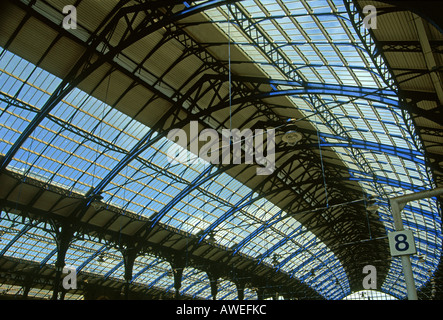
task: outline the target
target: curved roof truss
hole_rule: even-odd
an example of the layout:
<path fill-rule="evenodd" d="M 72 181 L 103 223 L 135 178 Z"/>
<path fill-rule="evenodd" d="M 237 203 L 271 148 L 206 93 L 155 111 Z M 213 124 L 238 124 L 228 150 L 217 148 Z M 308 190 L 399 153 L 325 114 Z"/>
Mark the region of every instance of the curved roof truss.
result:
<path fill-rule="evenodd" d="M 414 114 L 432 121 L 434 113 L 409 97 L 394 73 L 373 32 L 364 28 L 363 3 L 348 1 L 167 1 L 110 1 L 106 5 L 85 0 L 78 3 L 78 29 L 64 30 L 61 4 L 51 0 L 9 2 L 4 5 L 10 14 L 1 35 L 0 77 L 1 229 L 0 255 L 3 275 L 11 271 L 15 277 L 3 285 L 22 285 L 31 272 L 40 276 L 41 284 L 26 282 L 25 287 L 38 286 L 42 291 L 51 290 L 60 277 L 60 266 L 72 264 L 87 282 L 111 288 L 153 295 L 179 293 L 188 298 L 256 299 L 277 292 L 288 297 L 340 299 L 362 288 L 362 267 L 374 264 L 381 280 L 378 289 L 401 299 L 407 294 L 404 282 L 398 276 L 402 264 L 389 255 L 386 233 L 394 229 L 388 199 L 408 191 L 421 191 L 436 187 L 440 181 L 439 153 L 417 134 L 426 128 L 415 125 Z M 254 174 L 261 164 L 211 163 L 195 156 L 202 150 L 190 140 L 181 145 L 167 138 L 172 129 L 192 130 L 191 123 L 198 123 L 200 129 L 212 129 L 221 135 L 222 129 L 275 130 L 275 171 L 263 176 Z M 441 250 L 441 211 L 438 199 L 426 199 L 412 203 L 404 208 L 404 224 L 416 233 L 418 256 L 412 258 L 417 285 L 424 288 L 438 268 Z M 193 162 L 170 162 L 168 157 L 170 147 L 180 148 Z M 301 141 L 291 146 L 281 139 L 290 130 L 301 133 Z M 376 214 L 367 210 L 369 199 L 374 199 L 380 208 Z M 437 127 L 428 127 L 426 132 L 439 132 Z M 85 285 L 78 290 L 80 294 L 88 291 Z"/>

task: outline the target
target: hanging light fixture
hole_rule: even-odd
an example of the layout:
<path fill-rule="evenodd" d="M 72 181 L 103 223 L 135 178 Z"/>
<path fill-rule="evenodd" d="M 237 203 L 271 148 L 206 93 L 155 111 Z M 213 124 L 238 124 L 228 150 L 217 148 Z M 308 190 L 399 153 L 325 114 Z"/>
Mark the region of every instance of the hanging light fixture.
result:
<path fill-rule="evenodd" d="M 300 141 L 303 137 L 301 133 L 293 129 L 297 120 L 296 118 L 289 118 L 283 126 L 287 126 L 286 130 L 288 130 L 283 135 L 282 139 L 287 145 L 292 146 L 293 146 Z"/>
<path fill-rule="evenodd" d="M 103 253 L 101 253 L 98 257 L 97 262 L 101 265 L 105 262 L 105 258 Z"/>
<path fill-rule="evenodd" d="M 274 254 L 272 258 L 272 263 L 274 267 L 277 267 L 280 263 L 279 258 L 282 257 L 278 254 Z"/>
<path fill-rule="evenodd" d="M 367 207 L 366 208 L 369 213 L 376 213 L 379 208 L 380 207 L 376 204 L 376 200 L 370 197 L 367 203 Z"/>
<path fill-rule="evenodd" d="M 282 138 L 282 139 L 287 145 L 292 146 L 293 146 L 301 140 L 303 136 L 302 135 L 300 132 L 294 131 L 292 130 L 285 133 L 284 134 Z"/>

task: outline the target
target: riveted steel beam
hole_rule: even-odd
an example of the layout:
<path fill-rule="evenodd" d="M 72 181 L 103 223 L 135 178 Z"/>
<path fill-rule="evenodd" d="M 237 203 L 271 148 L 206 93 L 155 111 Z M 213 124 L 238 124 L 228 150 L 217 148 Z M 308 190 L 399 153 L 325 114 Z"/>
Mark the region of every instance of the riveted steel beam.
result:
<path fill-rule="evenodd" d="M 237 0 L 221 1 L 208 1 L 165 16 L 159 21 L 155 22 L 151 21 L 152 16 L 148 15 L 140 25 L 141 26 L 134 29 L 132 33 L 126 34 L 117 45 L 109 48 L 110 49 L 93 62 L 91 60 L 99 44 L 111 34 L 114 28 L 119 22 L 121 17 L 125 15 L 128 10 L 131 11 L 129 7 L 123 7 L 121 13 L 116 14 L 96 37 L 92 40 L 91 44 L 86 51 L 73 67 L 67 76 L 61 82 L 54 92 L 42 107 L 40 111 L 23 131 L 12 147 L 10 148 L 0 164 L 0 171 L 4 170 L 25 141 L 58 103 L 70 92 L 92 73 L 105 63 L 111 60 L 124 49 L 151 33 L 167 25 L 206 10 L 228 3 L 234 2 Z M 163 16 L 160 11 L 159 16 Z"/>

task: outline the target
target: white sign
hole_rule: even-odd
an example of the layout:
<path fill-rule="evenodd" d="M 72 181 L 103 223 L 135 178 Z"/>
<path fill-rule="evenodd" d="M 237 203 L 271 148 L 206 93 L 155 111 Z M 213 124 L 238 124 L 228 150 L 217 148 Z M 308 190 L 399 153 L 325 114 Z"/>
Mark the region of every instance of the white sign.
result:
<path fill-rule="evenodd" d="M 413 234 L 411 230 L 404 230 L 400 231 L 390 232 L 388 235 L 390 250 L 392 256 L 410 255 L 416 253 L 416 249 Z"/>

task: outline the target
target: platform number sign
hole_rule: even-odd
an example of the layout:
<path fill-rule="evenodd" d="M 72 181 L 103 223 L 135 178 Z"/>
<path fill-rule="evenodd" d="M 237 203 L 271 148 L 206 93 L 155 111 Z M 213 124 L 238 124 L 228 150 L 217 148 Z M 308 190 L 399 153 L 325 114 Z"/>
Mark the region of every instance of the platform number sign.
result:
<path fill-rule="evenodd" d="M 413 234 L 411 230 L 404 230 L 400 231 L 390 232 L 388 235 L 390 250 L 392 256 L 410 255 L 416 253 L 416 249 Z"/>

